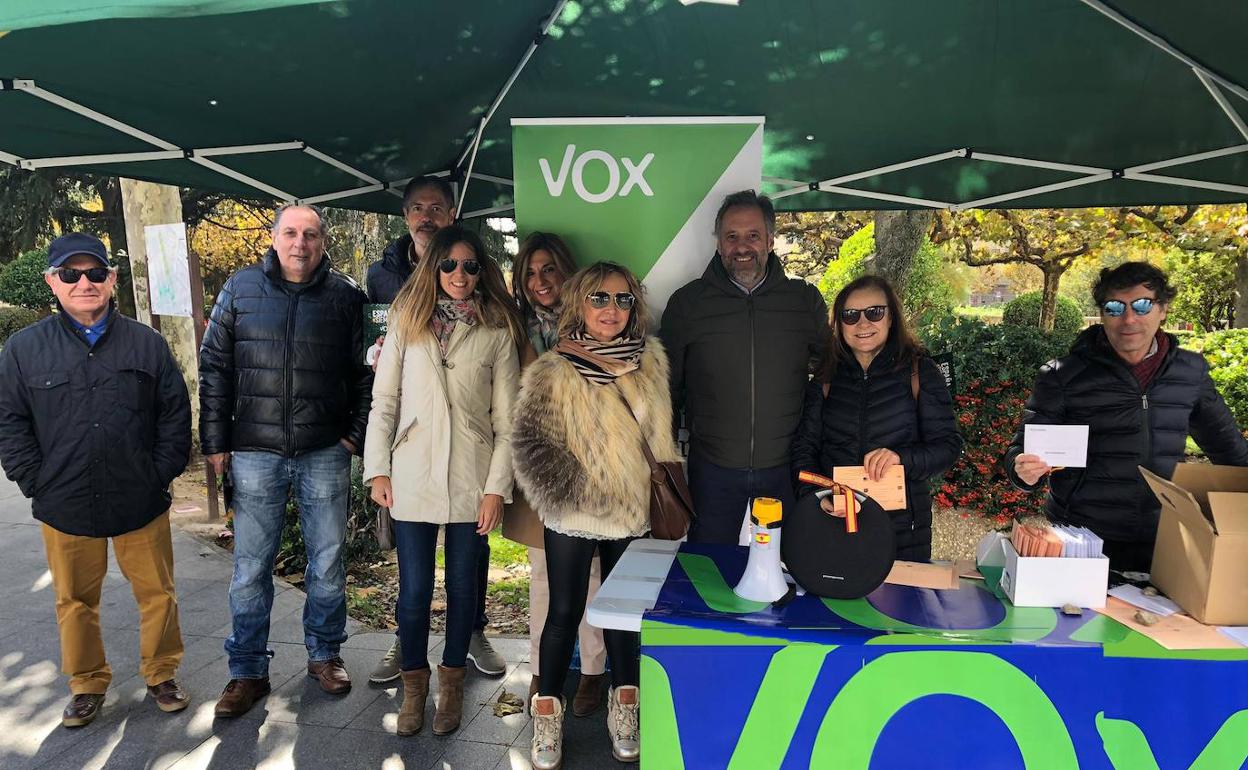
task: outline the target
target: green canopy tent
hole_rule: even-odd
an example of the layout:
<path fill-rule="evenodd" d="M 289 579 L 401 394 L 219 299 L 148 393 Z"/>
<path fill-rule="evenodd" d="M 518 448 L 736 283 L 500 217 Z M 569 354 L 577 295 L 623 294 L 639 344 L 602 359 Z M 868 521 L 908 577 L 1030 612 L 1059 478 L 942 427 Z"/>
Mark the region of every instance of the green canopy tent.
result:
<path fill-rule="evenodd" d="M 1041 207 L 1248 201 L 1248 46 L 1248 4 L 1238 0 L 943 0 L 740 0 L 462 0 L 456 4 L 383 0 L 7 0 L 0 10 L 0 161 L 26 168 L 78 166 L 91 171 L 244 194 L 395 213 L 403 184 L 414 175 L 438 173 L 458 180 L 467 216 L 510 209 L 511 117 L 766 115 L 764 175 L 783 209 Z"/>

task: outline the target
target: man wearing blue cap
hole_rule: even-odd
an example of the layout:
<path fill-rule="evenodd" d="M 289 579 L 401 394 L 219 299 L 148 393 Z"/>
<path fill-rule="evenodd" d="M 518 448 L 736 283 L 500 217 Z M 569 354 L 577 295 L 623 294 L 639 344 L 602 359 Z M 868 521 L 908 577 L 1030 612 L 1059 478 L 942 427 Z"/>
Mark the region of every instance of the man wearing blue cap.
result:
<path fill-rule="evenodd" d="M 0 353 L 0 466 L 32 502 L 33 514 L 41 523 L 55 593 L 63 672 L 69 676 L 72 697 L 61 718 L 65 727 L 85 726 L 99 714 L 111 676 L 100 631 L 99 602 L 108 562 L 107 543 L 112 538 L 115 557 L 135 596 L 140 616 L 141 672 L 158 707 L 165 712 L 182 711 L 190 700 L 175 678 L 183 652 L 173 580 L 169 485 L 187 466 L 191 442 L 190 408 L 186 385 L 163 338 L 148 327 L 117 312 L 112 299 L 117 278 L 103 243 L 92 235 L 71 232 L 51 243 L 45 280 L 54 295 L 59 312 L 14 334 Z"/>

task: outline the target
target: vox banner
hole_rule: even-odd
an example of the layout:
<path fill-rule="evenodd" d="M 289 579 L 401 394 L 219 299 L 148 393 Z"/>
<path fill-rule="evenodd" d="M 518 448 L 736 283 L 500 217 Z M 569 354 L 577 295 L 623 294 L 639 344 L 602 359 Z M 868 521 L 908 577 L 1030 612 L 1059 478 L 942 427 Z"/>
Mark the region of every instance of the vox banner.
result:
<path fill-rule="evenodd" d="M 760 187 L 764 119 L 760 117 L 695 117 L 691 118 L 590 118 L 512 119 L 515 214 L 520 238 L 534 231 L 553 232 L 566 240 L 580 266 L 607 259 L 627 266 L 643 280 L 656 322 L 672 292 L 702 273 L 715 251 L 714 216 L 727 193 Z"/>

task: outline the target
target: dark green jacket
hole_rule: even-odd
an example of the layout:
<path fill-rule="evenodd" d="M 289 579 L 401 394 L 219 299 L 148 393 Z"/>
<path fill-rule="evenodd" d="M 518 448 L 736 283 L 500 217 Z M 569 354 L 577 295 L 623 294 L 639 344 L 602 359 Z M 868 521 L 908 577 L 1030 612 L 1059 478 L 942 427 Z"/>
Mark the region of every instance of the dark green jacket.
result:
<path fill-rule="evenodd" d="M 804 281 L 787 278 L 776 254 L 769 255 L 766 279 L 748 296 L 731 281 L 717 253 L 702 276 L 681 288 L 671 298 L 664 313 L 659 335 L 670 357 L 673 405 L 677 415 L 683 408 L 691 436 L 691 451 L 720 467 L 736 469 L 775 467 L 789 462 L 790 448 L 802 411 L 804 390 L 812 367 L 825 344 L 828 327 L 826 304 L 817 289 Z"/>

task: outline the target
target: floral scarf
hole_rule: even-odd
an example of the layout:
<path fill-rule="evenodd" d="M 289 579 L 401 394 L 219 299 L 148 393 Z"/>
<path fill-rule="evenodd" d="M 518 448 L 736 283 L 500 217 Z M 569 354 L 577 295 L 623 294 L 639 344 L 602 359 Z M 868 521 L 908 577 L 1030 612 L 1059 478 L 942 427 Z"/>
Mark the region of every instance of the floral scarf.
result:
<path fill-rule="evenodd" d="M 478 316 L 475 304 L 471 299 L 465 300 L 455 300 L 445 297 L 438 297 L 431 322 L 431 328 L 437 340 L 441 354 L 445 357 L 447 353 L 449 343 L 458 322 L 470 327 L 476 324 L 478 320 Z"/>
<path fill-rule="evenodd" d="M 526 320 L 526 328 L 529 339 L 535 350 L 539 355 L 555 347 L 558 341 L 557 329 L 560 312 L 559 308 L 548 309 L 540 305 L 534 304 L 530 306 L 532 312 Z"/>

